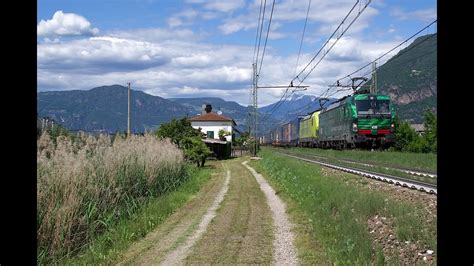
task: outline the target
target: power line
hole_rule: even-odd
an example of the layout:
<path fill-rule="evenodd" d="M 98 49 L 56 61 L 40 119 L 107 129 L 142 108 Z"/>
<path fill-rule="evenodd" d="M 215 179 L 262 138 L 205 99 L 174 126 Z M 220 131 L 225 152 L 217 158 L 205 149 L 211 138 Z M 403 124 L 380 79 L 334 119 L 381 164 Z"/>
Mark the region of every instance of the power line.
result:
<path fill-rule="evenodd" d="M 259 31 L 261 22 L 260 21 L 262 13 L 262 8 L 263 0 L 261 0 L 260 3 L 259 14 L 257 28 L 256 36 L 255 40 L 254 49 L 253 58 L 253 62 L 257 61 L 256 60 L 255 56 L 256 54 L 257 46 L 257 42 L 259 35 Z"/>
<path fill-rule="evenodd" d="M 332 38 L 334 35 L 344 23 L 345 21 L 349 16 L 355 8 L 359 1 L 356 2 L 350 11 L 343 20 L 335 31 L 331 36 L 326 42 L 324 45 L 299 74 L 293 79 L 294 81 L 297 77 L 299 81 L 300 80 L 300 84 L 309 76 L 316 67 L 323 59 L 335 45 L 344 34 L 351 26 L 357 19 L 371 2 L 371 0 L 368 0 L 364 7 L 360 10 L 358 12 L 356 16 L 357 17 L 354 17 L 350 23 L 342 32 L 336 39 L 330 47 L 325 52 L 319 60 L 311 69 L 305 76 L 301 81 L 298 76 L 303 73 L 306 68 L 311 65 L 311 64 L 314 60 L 329 42 Z"/>
<path fill-rule="evenodd" d="M 259 78 L 262 66 L 265 53 L 265 51 L 267 43 L 270 27 L 272 19 L 273 12 L 274 10 L 275 0 L 273 0 L 271 12 L 269 20 L 269 24 L 268 25 L 266 37 L 263 50 L 260 64 L 258 73 L 257 74 L 257 82 Z M 263 23 L 262 26 L 263 28 Z"/>
<path fill-rule="evenodd" d="M 365 5 L 361 8 L 359 8 L 357 15 L 353 18 L 349 24 L 339 35 L 334 42 L 324 53 L 321 58 L 311 69 L 305 76 L 302 80 L 299 77 L 311 64 L 323 50 L 329 42 L 339 30 L 353 11 L 354 11 L 357 4 L 359 4 L 360 0 L 357 0 L 350 10 L 335 30 L 316 54 L 309 62 L 300 72 L 300 73 L 293 78 L 285 91 L 280 99 L 275 106 L 271 110 L 269 116 L 267 112 L 267 114 L 262 120 L 267 119 L 273 115 L 274 111 L 280 107 L 282 103 L 283 98 L 286 96 L 285 100 L 289 98 L 295 91 L 294 89 L 287 97 L 286 95 L 289 89 L 293 85 L 293 81 L 297 79 L 301 82 L 297 85 L 299 86 L 309 75 L 316 67 L 329 52 L 334 46 L 338 41 L 345 33 L 358 18 L 366 8 L 370 4 L 371 0 L 367 0 Z"/>
<path fill-rule="evenodd" d="M 338 81 L 349 77 L 365 68 L 369 66 L 374 62 L 378 61 L 379 60 L 383 57 L 390 53 L 405 43 L 406 43 L 411 39 L 426 29 L 438 21 L 436 19 L 428 25 L 414 34 L 393 48 L 388 51 L 377 58 L 358 69 L 351 73 L 337 80 Z M 430 38 L 434 36 L 434 34 L 428 37 L 424 40 L 417 44 L 416 46 Z"/>
<path fill-rule="evenodd" d="M 257 55 L 255 59 L 255 64 L 257 64 L 259 56 L 260 45 L 262 34 L 263 27 L 265 15 L 266 4 L 266 0 L 264 0 L 263 10 L 261 24 L 259 36 L 259 38 L 257 50 Z"/>
<path fill-rule="evenodd" d="M 436 34 L 432 34 L 419 42 L 403 50 L 399 51 L 399 53 L 394 56 L 387 61 L 394 61 L 407 52 L 413 49 L 432 38 L 436 36 Z M 433 51 L 428 52 L 410 60 L 409 61 L 417 59 L 432 53 L 436 51 L 436 49 L 431 50 Z M 374 72 L 371 70 L 360 76 L 364 77 L 372 74 Z M 378 69 L 378 73 L 383 72 L 386 70 L 382 66 L 381 65 L 382 68 L 383 69 Z M 360 71 L 366 67 L 366 66 L 362 68 L 361 68 L 357 71 L 349 75 L 351 75 L 356 73 Z M 391 66 L 398 66 L 406 62 L 402 62 Z M 338 80 L 338 81 L 347 77 L 348 76 L 345 77 Z M 377 61 L 375 60 L 370 63 Z"/>
<path fill-rule="evenodd" d="M 299 59 L 301 51 L 303 41 L 305 33 L 307 22 L 309 16 L 309 12 L 311 4 L 311 0 L 309 0 L 308 6 L 307 8 L 307 12 L 305 21 L 301 38 L 298 54 L 296 63 L 295 70 L 293 75 L 296 75 L 297 67 L 298 67 Z"/>

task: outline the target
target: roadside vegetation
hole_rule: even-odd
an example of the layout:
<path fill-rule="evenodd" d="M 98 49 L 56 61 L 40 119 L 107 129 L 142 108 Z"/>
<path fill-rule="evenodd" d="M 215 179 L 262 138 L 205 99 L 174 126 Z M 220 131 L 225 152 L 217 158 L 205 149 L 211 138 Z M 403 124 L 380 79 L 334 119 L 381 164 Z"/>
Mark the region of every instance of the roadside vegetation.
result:
<path fill-rule="evenodd" d="M 188 173 L 190 177 L 176 190 L 159 197 L 153 197 L 145 203 L 142 206 L 133 216 L 122 219 L 104 233 L 90 243 L 86 249 L 78 255 L 64 260 L 64 264 L 71 265 L 107 265 L 114 264 L 120 260 L 122 255 L 137 241 L 141 240 L 149 233 L 156 229 L 156 227 L 164 223 L 168 217 L 174 213 L 192 199 L 210 179 L 211 174 L 214 170 L 209 166 L 202 168 L 191 166 Z"/>
<path fill-rule="evenodd" d="M 437 153 L 437 118 L 435 114 L 428 109 L 424 113 L 424 123 L 425 133 L 421 136 L 412 128 L 408 122 L 397 119 L 395 125 L 396 130 L 395 134 L 396 138 L 396 143 L 392 150 L 407 152 L 422 153 Z"/>
<path fill-rule="evenodd" d="M 150 135 L 126 137 L 120 134 L 113 136 L 94 136 L 81 133 L 74 134 L 59 126 L 38 131 L 37 149 L 37 264 L 49 264 L 68 259 L 87 250 L 100 258 L 109 252 L 105 249 L 115 243 L 125 243 L 123 239 L 133 240 L 140 236 L 181 205 L 185 195 L 181 193 L 169 194 L 187 183 L 190 187 L 183 192 L 187 195 L 200 187 L 199 176 L 210 171 L 202 168 L 209 151 L 205 145 L 197 136 L 185 136 L 180 147 L 175 144 L 175 140 L 169 138 Z M 123 230 L 130 230 L 130 235 L 115 235 L 112 230 L 125 221 L 138 219 L 137 225 L 122 226 Z M 141 206 L 151 206 L 147 209 L 154 209 L 155 215 L 148 215 Z M 136 217 L 138 211 L 145 212 L 141 218 Z M 160 211 L 156 211 L 157 205 L 166 207 Z M 202 171 L 187 162 L 196 163 Z M 98 241 L 93 247 L 89 244 L 94 241 Z M 145 220 L 148 224 L 142 227 Z"/>
<path fill-rule="evenodd" d="M 385 217 L 393 223 L 395 238 L 402 242 L 418 243 L 424 248 L 436 250 L 436 218 L 427 221 L 430 216 L 422 206 L 423 202 L 410 203 L 405 201 L 399 201 L 386 195 L 382 192 L 352 185 L 348 179 L 359 178 L 349 174 L 338 173 L 337 176 L 325 174 L 322 167 L 276 154 L 270 150 L 264 149 L 259 153 L 263 159 L 253 163 L 259 172 L 263 173 L 280 195 L 306 217 L 311 225 L 310 229 L 312 237 L 318 242 L 325 251 L 330 261 L 336 264 L 384 264 L 388 261 L 397 263 L 398 255 L 393 253 L 393 257 L 384 254 L 386 248 L 373 240 L 369 226 L 370 221 L 376 217 Z M 318 254 L 317 249 L 313 253 Z"/>

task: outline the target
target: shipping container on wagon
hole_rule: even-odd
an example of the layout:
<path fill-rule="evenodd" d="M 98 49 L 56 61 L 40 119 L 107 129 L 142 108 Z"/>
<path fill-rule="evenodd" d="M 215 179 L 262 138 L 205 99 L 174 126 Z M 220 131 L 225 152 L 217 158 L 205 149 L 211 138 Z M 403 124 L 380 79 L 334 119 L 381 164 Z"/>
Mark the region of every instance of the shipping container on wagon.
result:
<path fill-rule="evenodd" d="M 283 139 L 283 127 L 280 126 L 273 130 L 274 134 L 273 144 L 278 146 L 282 145 Z"/>
<path fill-rule="evenodd" d="M 297 118 L 289 122 L 290 126 L 290 136 L 289 141 L 291 145 L 292 146 L 296 146 L 298 145 L 299 135 L 299 128 L 300 124 L 299 122 L 300 118 Z"/>
<path fill-rule="evenodd" d="M 282 139 L 282 144 L 286 146 L 290 144 L 291 130 L 291 125 L 290 123 L 286 123 L 282 125 L 283 136 Z"/>

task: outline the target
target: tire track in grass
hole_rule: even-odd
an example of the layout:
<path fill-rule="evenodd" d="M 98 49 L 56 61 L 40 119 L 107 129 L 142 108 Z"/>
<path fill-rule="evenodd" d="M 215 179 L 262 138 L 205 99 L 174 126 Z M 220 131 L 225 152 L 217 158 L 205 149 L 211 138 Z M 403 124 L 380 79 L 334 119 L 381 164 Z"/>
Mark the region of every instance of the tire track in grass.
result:
<path fill-rule="evenodd" d="M 178 247 L 166 256 L 160 265 L 180 265 L 184 259 L 185 259 L 191 248 L 200 238 L 206 230 L 209 224 L 216 215 L 216 211 L 220 205 L 224 198 L 228 190 L 230 180 L 231 176 L 230 170 L 227 169 L 226 173 L 226 177 L 224 183 L 222 187 L 211 206 L 208 209 L 206 213 L 201 220 L 198 226 L 197 230 L 195 230 L 191 236 L 187 238 L 186 242 Z"/>
<path fill-rule="evenodd" d="M 273 260 L 275 265 L 298 265 L 298 260 L 296 250 L 294 243 L 294 236 L 291 230 L 293 226 L 290 222 L 286 213 L 286 208 L 284 202 L 276 195 L 275 191 L 267 182 L 262 175 L 257 173 L 253 168 L 247 165 L 248 160 L 241 163 L 251 172 L 259 184 L 261 189 L 267 198 L 267 202 L 272 212 L 274 223 L 274 256 Z"/>
<path fill-rule="evenodd" d="M 134 244 L 112 264 L 119 265 L 144 265 L 157 264 L 156 261 L 163 257 L 186 239 L 186 237 L 192 233 L 221 189 L 223 183 L 225 178 L 225 173 L 222 168 L 223 164 L 215 164 L 216 172 L 210 175 L 215 177 L 211 178 L 207 184 L 187 203 L 166 219 L 167 220 L 144 238 Z"/>

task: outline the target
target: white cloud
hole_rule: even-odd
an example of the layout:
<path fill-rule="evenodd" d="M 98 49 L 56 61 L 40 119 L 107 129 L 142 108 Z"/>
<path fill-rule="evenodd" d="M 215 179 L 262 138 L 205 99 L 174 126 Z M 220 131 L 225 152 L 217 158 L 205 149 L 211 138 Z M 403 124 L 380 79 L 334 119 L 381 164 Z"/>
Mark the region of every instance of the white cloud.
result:
<path fill-rule="evenodd" d="M 38 44 L 38 89 L 43 90 L 87 89 L 98 86 L 131 82 L 134 89 L 140 89 L 152 94 L 168 98 L 178 97 L 214 96 L 236 101 L 244 105 L 248 104 L 248 93 L 251 80 L 251 64 L 253 52 L 253 43 L 247 46 L 237 45 L 222 45 L 205 43 L 202 35 L 186 29 L 176 29 L 151 28 L 106 32 L 104 36 L 65 41 L 58 43 L 45 42 Z M 312 86 L 304 93 L 317 95 L 326 89 L 328 85 L 374 59 L 397 44 L 395 40 L 377 43 L 363 39 L 363 35 L 352 35 L 343 37 L 328 55 L 305 81 L 304 85 Z M 261 86 L 270 85 L 287 85 L 293 76 L 297 51 L 287 56 L 280 56 L 279 51 L 274 49 L 270 43 L 267 48 L 259 82 Z M 259 94 L 259 105 L 263 106 L 277 101 L 284 89 L 260 89 Z M 286 22 L 276 21 L 268 38 L 277 38 L 284 34 L 278 26 Z M 314 53 L 301 53 L 299 70 L 307 63 Z M 305 42 L 317 37 L 323 39 L 328 37 L 314 35 L 315 33 L 305 35 Z M 242 20 L 249 19 L 256 25 L 256 18 L 243 15 Z M 237 25 L 234 29 L 228 28 L 228 32 L 247 25 Z M 299 31 L 294 39 L 299 40 Z M 188 17 L 193 17 L 190 12 Z"/>
<path fill-rule="evenodd" d="M 192 31 L 188 29 L 175 29 L 171 30 L 159 28 L 141 28 L 143 29 L 124 30 L 116 31 L 112 31 L 107 33 L 108 36 L 126 39 L 130 39 L 142 41 L 153 42 L 160 42 L 173 40 L 185 40 L 189 41 L 191 40 L 195 41 L 207 36 L 206 33 L 197 34 Z"/>
<path fill-rule="evenodd" d="M 416 10 L 412 11 L 404 11 L 403 9 L 396 7 L 397 8 L 393 8 L 390 14 L 398 19 L 403 20 L 407 20 L 411 19 L 418 20 L 425 22 L 434 21 L 437 17 L 437 13 L 436 8 L 432 8 Z"/>
<path fill-rule="evenodd" d="M 213 10 L 223 12 L 228 12 L 236 10 L 242 8 L 245 4 L 245 0 L 235 0 L 229 1 L 215 0 L 205 1 L 204 7 L 209 10 Z"/>
<path fill-rule="evenodd" d="M 312 1 L 308 22 L 308 31 L 316 25 L 319 29 L 319 33 L 324 34 L 333 32 L 337 26 L 342 20 L 352 7 L 355 1 L 349 0 L 335 0 L 331 1 L 317 0 Z M 308 3 L 307 0 L 283 0 L 280 2 L 275 3 L 274 12 L 272 18 L 272 25 L 271 30 L 277 30 L 273 26 L 273 24 L 285 23 L 297 21 L 304 21 L 306 17 Z M 257 26 L 257 21 L 259 9 L 259 3 L 257 1 L 247 7 L 247 12 L 225 19 L 223 24 L 218 27 L 225 34 L 231 34 L 243 30 L 255 29 Z M 371 18 L 379 13 L 377 9 L 369 5 L 357 20 L 351 27 L 350 32 L 353 33 L 361 31 L 369 26 L 368 22 Z M 271 5 L 268 1 L 265 16 L 265 25 L 267 25 L 271 9 Z M 354 17 L 357 12 L 357 8 L 347 20 L 348 21 Z"/>
<path fill-rule="evenodd" d="M 63 13 L 63 11 L 56 11 L 51 20 L 42 20 L 38 23 L 37 28 L 37 36 L 68 36 L 91 35 L 97 35 L 100 31 L 96 28 L 92 28 L 91 23 L 86 19 L 82 16 L 72 13 Z"/>
<path fill-rule="evenodd" d="M 187 0 L 186 3 L 193 4 L 202 4 L 205 9 L 214 11 L 223 12 L 230 12 L 241 8 L 245 6 L 245 0 L 230 0 L 226 1 L 218 0 Z"/>
<path fill-rule="evenodd" d="M 175 27 L 180 26 L 184 24 L 182 20 L 180 18 L 176 17 L 172 17 L 168 19 L 167 22 L 170 27 Z"/>
<path fill-rule="evenodd" d="M 167 22 L 170 27 L 175 27 L 187 25 L 191 25 L 192 24 L 194 19 L 200 15 L 200 13 L 193 9 L 186 9 L 182 11 L 176 14 L 175 14 L 168 19 L 167 18 Z"/>

